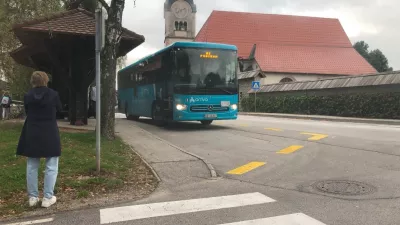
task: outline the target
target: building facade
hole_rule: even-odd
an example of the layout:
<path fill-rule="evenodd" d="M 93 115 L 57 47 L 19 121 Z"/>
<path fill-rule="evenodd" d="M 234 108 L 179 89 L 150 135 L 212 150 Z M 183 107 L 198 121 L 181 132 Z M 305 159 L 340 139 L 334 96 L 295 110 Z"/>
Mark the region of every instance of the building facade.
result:
<path fill-rule="evenodd" d="M 317 80 L 330 78 L 340 77 L 344 75 L 332 74 L 329 75 L 325 74 L 300 74 L 285 72 L 274 72 L 262 71 L 262 69 L 254 58 L 252 59 L 247 59 L 239 58 L 239 66 L 238 71 L 240 79 L 241 75 L 240 74 L 252 73 L 256 71 L 260 71 L 263 76 L 259 80 L 261 83 L 261 85 L 266 85 L 280 83 L 292 82 Z"/>
<path fill-rule="evenodd" d="M 262 71 L 258 70 L 252 70 L 254 71 L 240 72 L 238 74 L 239 94 L 239 100 L 241 100 L 241 99 L 249 96 L 248 91 L 251 89 L 253 80 L 254 81 L 258 81 L 262 82 L 262 80 L 266 78 Z"/>
<path fill-rule="evenodd" d="M 193 0 L 167 0 L 164 4 L 165 33 L 165 41 L 164 39 L 165 47 L 179 41 L 190 42 L 194 40 L 196 35 L 196 14 L 197 10 Z"/>

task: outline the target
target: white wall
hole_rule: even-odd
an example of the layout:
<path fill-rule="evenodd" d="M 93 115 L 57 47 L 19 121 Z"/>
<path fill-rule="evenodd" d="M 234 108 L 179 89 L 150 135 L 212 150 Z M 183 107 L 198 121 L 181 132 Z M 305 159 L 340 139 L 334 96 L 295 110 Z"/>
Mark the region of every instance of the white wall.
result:
<path fill-rule="evenodd" d="M 330 75 L 318 75 L 298 74 L 288 74 L 270 73 L 264 73 L 266 76 L 267 77 L 262 79 L 262 83 L 263 85 L 279 83 L 283 78 L 290 78 L 294 80 L 295 81 L 305 81 L 323 79 L 337 77 L 337 75 L 334 76 Z"/>

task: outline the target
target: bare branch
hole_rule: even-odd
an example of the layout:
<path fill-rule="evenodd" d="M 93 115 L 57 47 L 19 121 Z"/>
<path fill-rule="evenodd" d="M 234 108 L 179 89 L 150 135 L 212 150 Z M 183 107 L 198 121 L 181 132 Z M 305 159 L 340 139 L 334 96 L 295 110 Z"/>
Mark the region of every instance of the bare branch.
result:
<path fill-rule="evenodd" d="M 98 0 L 101 4 L 106 10 L 108 13 L 110 8 L 109 5 L 104 1 L 106 0 Z"/>

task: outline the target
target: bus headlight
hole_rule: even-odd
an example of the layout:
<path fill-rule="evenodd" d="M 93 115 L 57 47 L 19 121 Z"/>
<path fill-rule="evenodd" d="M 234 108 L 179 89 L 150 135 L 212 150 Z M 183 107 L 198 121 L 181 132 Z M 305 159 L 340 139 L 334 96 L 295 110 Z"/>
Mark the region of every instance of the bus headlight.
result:
<path fill-rule="evenodd" d="M 232 110 L 237 110 L 238 107 L 237 104 L 233 104 L 230 106 Z"/>
<path fill-rule="evenodd" d="M 176 107 L 177 110 L 180 111 L 186 110 L 187 106 L 182 104 L 177 104 Z"/>

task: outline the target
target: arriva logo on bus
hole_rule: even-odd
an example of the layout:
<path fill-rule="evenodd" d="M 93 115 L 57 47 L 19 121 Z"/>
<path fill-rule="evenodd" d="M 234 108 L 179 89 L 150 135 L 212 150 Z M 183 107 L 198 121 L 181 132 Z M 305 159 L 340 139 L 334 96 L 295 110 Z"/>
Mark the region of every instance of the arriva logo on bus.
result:
<path fill-rule="evenodd" d="M 191 97 L 189 101 L 190 103 L 201 102 L 208 102 L 209 99 L 205 97 L 201 97 L 197 98 Z"/>

